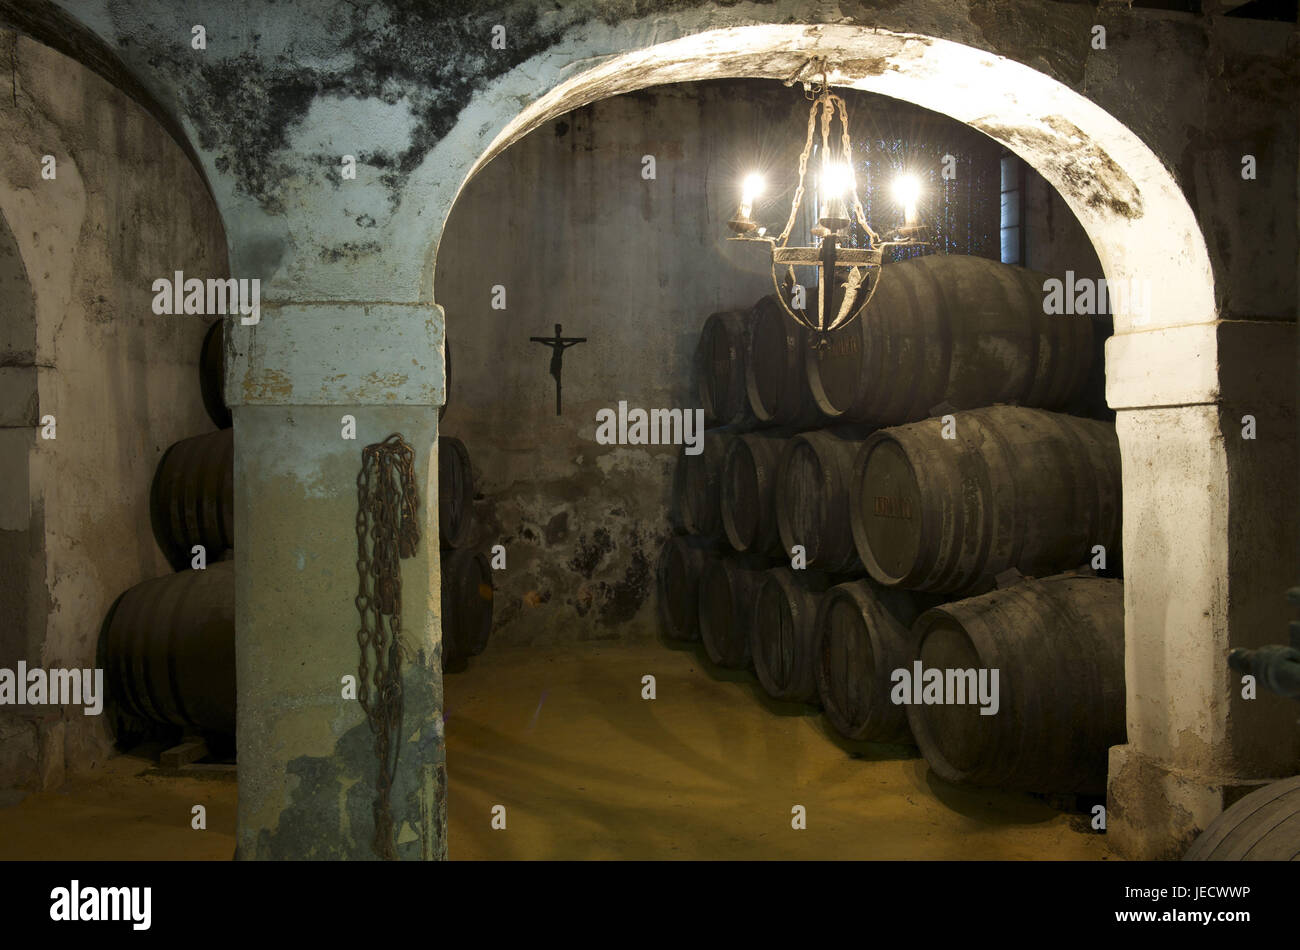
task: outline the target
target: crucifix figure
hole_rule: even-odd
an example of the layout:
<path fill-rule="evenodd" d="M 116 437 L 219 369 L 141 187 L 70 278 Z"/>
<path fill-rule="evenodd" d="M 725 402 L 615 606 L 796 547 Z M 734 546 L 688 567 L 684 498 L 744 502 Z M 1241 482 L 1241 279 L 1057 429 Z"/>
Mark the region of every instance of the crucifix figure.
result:
<path fill-rule="evenodd" d="M 533 342 L 539 342 L 552 348 L 552 355 L 550 363 L 550 373 L 556 381 L 556 412 L 557 416 L 561 414 L 561 379 L 563 351 L 567 348 L 584 342 L 588 339 L 584 337 L 563 338 L 561 331 L 561 324 L 556 323 L 554 337 L 549 338 L 533 336 L 529 340 Z"/>

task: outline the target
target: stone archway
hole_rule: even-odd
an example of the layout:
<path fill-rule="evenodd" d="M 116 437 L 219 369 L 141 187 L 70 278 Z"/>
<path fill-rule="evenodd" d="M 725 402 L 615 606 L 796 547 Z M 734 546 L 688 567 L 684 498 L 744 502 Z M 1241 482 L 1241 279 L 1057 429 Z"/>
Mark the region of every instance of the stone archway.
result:
<path fill-rule="evenodd" d="M 1260 777 L 1285 771 L 1286 753 L 1264 757 L 1245 749 L 1229 727 L 1226 652 L 1242 638 L 1229 636 L 1226 601 L 1213 593 L 1230 585 L 1226 476 L 1231 448 L 1224 442 L 1217 351 L 1224 334 L 1286 346 L 1278 328 L 1255 324 L 1219 325 L 1210 255 L 1196 219 L 1175 178 L 1142 139 L 1088 98 L 1022 63 L 943 39 L 849 26 L 744 26 L 710 31 L 616 55 L 564 79 L 521 111 L 514 108 L 542 68 L 521 68 L 490 87 L 478 108 L 472 106 L 438 151 L 452 168 L 466 168 L 453 192 L 444 177 L 434 203 L 442 222 L 463 185 L 497 154 L 542 124 L 591 101 L 657 84 L 715 78 L 790 78 L 814 55 L 829 59 L 834 84 L 891 96 L 955 118 L 1001 142 L 1028 162 L 1063 196 L 1091 238 L 1110 283 L 1147 282 L 1153 291 L 1151 308 L 1139 316 L 1118 312 L 1107 350 L 1108 400 L 1115 409 L 1124 463 L 1128 744 L 1112 750 L 1110 832 L 1122 851 L 1140 857 L 1173 857 L 1220 810 L 1235 776 Z M 1208 485 L 1190 504 L 1175 501 L 1188 478 Z M 425 291 L 437 299 L 434 234 Z M 1274 736 L 1287 727 L 1275 716 L 1264 724 Z M 1254 713 L 1233 708 L 1234 720 Z"/>
<path fill-rule="evenodd" d="M 813 56 L 825 56 L 832 66 L 831 83 L 904 100 L 970 125 L 1016 152 L 1060 192 L 1091 238 L 1109 280 L 1147 279 L 1161 289 L 1148 328 L 1212 322 L 1216 317 L 1213 277 L 1205 244 L 1194 215 L 1172 175 L 1143 141 L 1091 100 L 1046 75 L 1017 62 L 944 39 L 849 26 L 770 26 L 713 30 L 616 56 L 565 80 L 506 121 L 482 122 L 479 132 L 501 126 L 466 171 L 455 193 L 488 161 L 542 123 L 595 100 L 659 84 L 717 78 L 789 79 Z M 511 100 L 513 73 L 487 92 L 492 101 Z M 1126 317 L 1117 315 L 1117 334 L 1133 329 Z"/>

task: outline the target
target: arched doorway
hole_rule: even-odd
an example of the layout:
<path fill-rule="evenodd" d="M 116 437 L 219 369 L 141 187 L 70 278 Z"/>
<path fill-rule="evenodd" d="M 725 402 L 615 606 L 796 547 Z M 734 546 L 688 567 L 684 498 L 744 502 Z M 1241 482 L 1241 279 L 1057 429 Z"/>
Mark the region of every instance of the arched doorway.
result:
<path fill-rule="evenodd" d="M 1166 373 L 1149 373 L 1153 346 L 1194 358 L 1206 348 L 1205 328 L 1216 321 L 1215 287 L 1206 246 L 1195 217 L 1172 175 L 1144 142 L 1091 100 L 1025 65 L 947 40 L 850 26 L 754 26 L 709 31 L 615 56 L 562 81 L 516 115 L 508 105 L 476 109 L 448 138 L 464 158 L 466 146 L 481 145 L 459 187 L 502 150 L 546 121 L 601 98 L 664 83 L 723 77 L 788 79 L 816 55 L 832 63 L 832 83 L 891 96 L 955 118 L 1004 144 L 1032 166 L 1061 194 L 1089 235 L 1111 285 L 1135 282 L 1154 288 L 1151 308 L 1140 316 L 1117 312 L 1107 363 L 1110 402 L 1121 413 L 1117 424 L 1125 463 L 1126 626 L 1130 746 L 1117 747 L 1112 769 L 1116 838 L 1134 854 L 1172 854 L 1172 843 L 1215 814 L 1215 793 L 1180 798 L 1159 764 L 1178 758 L 1176 737 L 1193 717 L 1220 760 L 1233 757 L 1225 722 L 1188 716 L 1192 703 L 1221 708 L 1228 700 L 1221 681 L 1227 642 L 1223 613 L 1204 603 L 1205 585 L 1227 581 L 1226 547 L 1212 505 L 1172 508 L 1159 502 L 1169 496 L 1169 474 L 1149 463 L 1152 424 L 1189 431 L 1185 446 L 1192 467 L 1212 480 L 1223 470 L 1222 446 L 1202 435 L 1216 414 L 1211 391 L 1191 394 L 1170 362 Z M 1220 636 L 1202 638 L 1194 663 L 1214 670 L 1193 683 L 1194 699 L 1169 701 L 1161 685 L 1172 672 L 1162 646 L 1173 634 L 1189 638 L 1188 624 L 1221 630 Z M 487 91 L 484 103 L 509 103 L 535 73 L 523 71 L 501 79 Z M 1194 571 L 1170 570 L 1169 551 L 1196 551 Z M 436 238 L 430 254 L 429 290 L 437 303 Z M 455 193 L 441 187 L 437 205 L 449 208 Z M 1173 406 L 1157 423 L 1143 409 Z M 1120 779 L 1128 762 L 1140 763 Z"/>
<path fill-rule="evenodd" d="M 568 79 L 518 113 L 492 115 L 501 126 L 469 167 L 452 197 L 478 169 L 539 124 L 594 100 L 658 84 L 722 77 L 788 79 L 814 57 L 826 57 L 832 65 L 831 83 L 899 98 L 966 123 L 1007 146 L 1038 171 L 1063 196 L 1093 241 L 1110 282 L 1145 278 L 1161 289 L 1147 328 L 1211 322 L 1215 319 L 1214 284 L 1204 240 L 1192 212 L 1174 178 L 1140 138 L 1087 98 L 1046 75 L 1017 62 L 947 40 L 850 26 L 773 25 L 714 30 L 613 57 Z M 522 78 L 510 74 L 488 92 L 492 101 L 503 101 Z M 495 125 L 477 114 L 480 133 Z M 1116 325 L 1117 334 L 1134 329 L 1124 320 Z M 429 276 L 436 303 L 436 274 Z"/>

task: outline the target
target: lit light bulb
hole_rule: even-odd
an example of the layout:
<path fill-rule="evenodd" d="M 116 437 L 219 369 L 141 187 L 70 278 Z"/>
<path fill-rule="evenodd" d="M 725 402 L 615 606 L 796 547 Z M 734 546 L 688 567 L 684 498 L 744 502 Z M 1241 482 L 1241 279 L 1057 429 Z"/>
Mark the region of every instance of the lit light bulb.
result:
<path fill-rule="evenodd" d="M 826 197 L 843 199 L 852 186 L 853 181 L 851 171 L 846 164 L 836 162 L 825 164 L 823 170 L 822 187 Z"/>
<path fill-rule="evenodd" d="M 735 232 L 742 235 L 747 234 L 755 230 L 756 226 L 752 219 L 753 204 L 756 197 L 762 193 L 764 186 L 763 178 L 758 173 L 751 173 L 743 179 L 741 189 L 742 193 L 740 203 L 732 220 L 728 222 L 728 226 Z"/>
<path fill-rule="evenodd" d="M 830 232 L 841 232 L 850 225 L 847 197 L 853 189 L 853 177 L 851 169 L 845 163 L 828 161 L 823 164 L 820 186 L 822 194 L 821 199 L 822 206 L 819 220 L 822 227 Z"/>
<path fill-rule="evenodd" d="M 895 179 L 892 186 L 893 195 L 896 201 L 903 206 L 904 210 L 905 227 L 911 228 L 916 226 L 918 222 L 917 205 L 921 192 L 920 182 L 914 175 L 904 174 Z"/>
<path fill-rule="evenodd" d="M 916 204 L 919 199 L 921 190 L 919 180 L 913 175 L 902 175 L 894 180 L 892 188 L 895 199 L 901 204 Z"/>

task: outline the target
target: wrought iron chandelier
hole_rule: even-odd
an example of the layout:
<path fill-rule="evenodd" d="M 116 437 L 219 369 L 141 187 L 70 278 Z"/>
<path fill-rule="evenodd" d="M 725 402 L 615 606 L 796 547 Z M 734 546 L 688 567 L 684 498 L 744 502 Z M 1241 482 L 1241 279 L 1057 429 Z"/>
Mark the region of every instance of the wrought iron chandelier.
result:
<path fill-rule="evenodd" d="M 762 178 L 752 173 L 743 181 L 741 202 L 728 225 L 738 240 L 767 243 L 771 249 L 773 286 L 784 310 L 798 324 L 813 332 L 816 345 L 827 346 L 830 332 L 846 327 L 864 312 L 880 281 L 883 252 L 891 246 L 924 244 L 915 210 L 920 190 L 915 178 L 906 175 L 895 182 L 895 195 L 905 208 L 904 224 L 884 239 L 870 226 L 858 195 L 845 99 L 830 90 L 826 59 L 810 60 L 784 84 L 791 86 L 812 66 L 813 79 L 802 80 L 806 98 L 811 100 L 805 144 L 799 158 L 798 183 L 786 225 L 777 238 L 771 236 L 752 219 L 754 202 L 762 190 Z M 819 119 L 821 167 L 818 180 L 818 224 L 810 229 L 813 237 L 821 240 L 812 246 L 789 246 L 788 242 L 803 203 L 808 167 Z M 815 319 L 798 291 L 794 265 L 816 267 L 818 276 L 817 306 Z M 866 247 L 843 246 L 855 221 L 866 238 Z M 842 129 L 838 154 L 831 147 L 831 126 L 837 118 Z M 783 267 L 786 271 L 784 281 L 778 275 Z"/>

